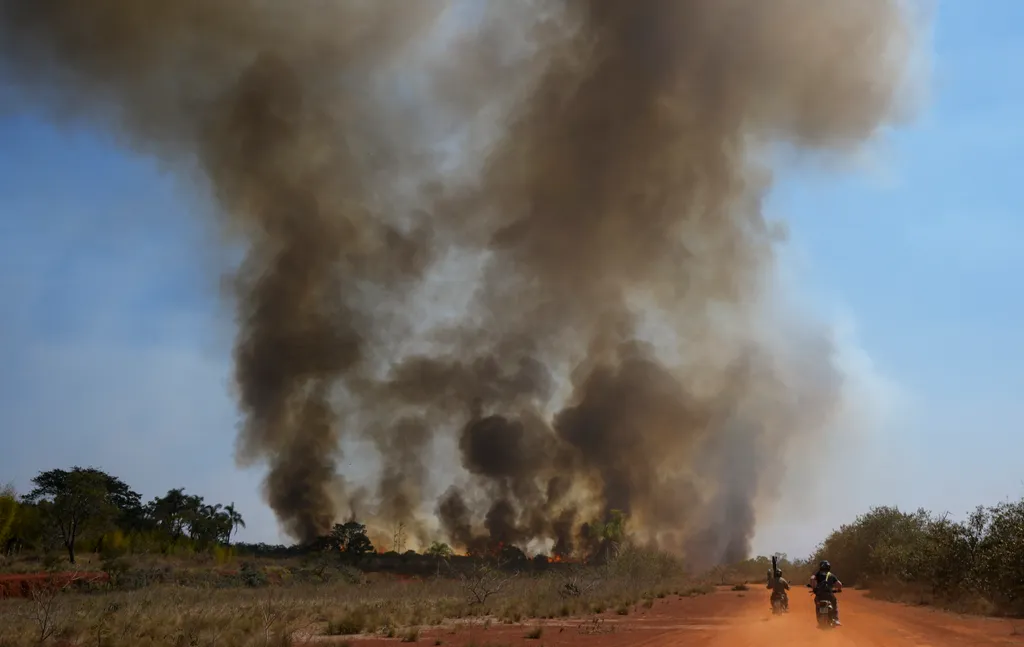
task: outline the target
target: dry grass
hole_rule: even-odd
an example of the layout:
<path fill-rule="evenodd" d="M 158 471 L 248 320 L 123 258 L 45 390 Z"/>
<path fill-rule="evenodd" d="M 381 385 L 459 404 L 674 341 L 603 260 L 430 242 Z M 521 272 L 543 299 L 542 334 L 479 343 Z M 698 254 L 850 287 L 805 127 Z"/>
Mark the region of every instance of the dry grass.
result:
<path fill-rule="evenodd" d="M 97 645 L 101 647 L 161 647 L 165 646 L 232 647 L 300 645 L 322 635 L 347 636 L 373 634 L 415 643 L 422 629 L 456 622 L 517 623 L 625 609 L 657 597 L 698 595 L 714 588 L 689 584 L 678 573 L 667 576 L 663 558 L 631 554 L 606 569 L 508 577 L 487 573 L 408 580 L 372 575 L 354 577 L 350 570 L 333 566 L 324 570 L 308 564 L 263 563 L 225 581 L 201 570 L 223 572 L 223 568 L 174 567 L 161 566 L 162 579 L 139 578 L 138 567 L 120 573 L 112 589 L 89 592 L 62 593 L 47 598 L 0 600 L 0 647 L 45 644 Z M 476 576 L 486 583 L 502 582 L 500 589 L 482 597 Z"/>

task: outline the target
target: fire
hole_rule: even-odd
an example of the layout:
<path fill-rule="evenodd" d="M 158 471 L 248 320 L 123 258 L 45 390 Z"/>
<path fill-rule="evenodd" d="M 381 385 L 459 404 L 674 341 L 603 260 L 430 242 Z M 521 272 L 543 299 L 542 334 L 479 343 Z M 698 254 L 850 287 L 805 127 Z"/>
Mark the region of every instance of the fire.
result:
<path fill-rule="evenodd" d="M 586 564 L 586 559 L 575 558 L 570 555 L 561 555 L 557 554 L 546 558 L 549 564 Z"/>

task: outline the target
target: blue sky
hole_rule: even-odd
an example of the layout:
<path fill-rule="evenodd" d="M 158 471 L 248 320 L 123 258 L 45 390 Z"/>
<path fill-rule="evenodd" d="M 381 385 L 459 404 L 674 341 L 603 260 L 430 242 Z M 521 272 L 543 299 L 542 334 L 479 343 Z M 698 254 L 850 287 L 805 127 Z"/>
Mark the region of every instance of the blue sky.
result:
<path fill-rule="evenodd" d="M 862 163 L 843 169 L 785 168 L 767 206 L 768 215 L 786 220 L 792 236 L 783 253 L 806 299 L 821 316 L 840 325 L 865 390 L 864 407 L 881 410 L 872 426 L 847 442 L 840 436 L 827 457 L 842 471 L 830 484 L 835 496 L 829 510 L 806 513 L 806 520 L 763 527 L 755 548 L 804 553 L 831 527 L 873 504 L 918 505 L 959 515 L 974 505 L 1024 495 L 1020 457 L 1024 452 L 1024 291 L 1017 285 L 1024 268 L 1024 81 L 1018 69 L 1024 57 L 1024 4 L 1016 0 L 938 3 L 934 16 L 928 98 L 915 122 L 892 133 Z M 0 479 L 24 488 L 37 470 L 77 463 L 97 465 L 120 475 L 148 497 L 179 486 L 222 502 L 236 501 L 249 522 L 248 539 L 277 541 L 274 518 L 259 500 L 259 470 L 237 470 L 232 456 L 237 417 L 230 388 L 231 316 L 221 301 L 210 232 L 203 229 L 202 202 L 188 195 L 151 160 L 126 154 L 99 132 L 58 130 L 30 114 L 0 112 L 0 392 Z"/>

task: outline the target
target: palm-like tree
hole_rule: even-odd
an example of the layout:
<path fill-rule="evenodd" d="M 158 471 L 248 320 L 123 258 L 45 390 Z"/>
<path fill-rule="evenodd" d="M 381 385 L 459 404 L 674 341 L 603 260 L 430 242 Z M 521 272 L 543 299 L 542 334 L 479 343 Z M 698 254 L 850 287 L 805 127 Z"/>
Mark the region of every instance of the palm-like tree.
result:
<path fill-rule="evenodd" d="M 228 539 L 240 528 L 245 528 L 246 526 L 244 521 L 240 513 L 236 509 L 233 502 L 223 508 L 227 514 L 230 521 L 230 529 L 228 533 Z"/>

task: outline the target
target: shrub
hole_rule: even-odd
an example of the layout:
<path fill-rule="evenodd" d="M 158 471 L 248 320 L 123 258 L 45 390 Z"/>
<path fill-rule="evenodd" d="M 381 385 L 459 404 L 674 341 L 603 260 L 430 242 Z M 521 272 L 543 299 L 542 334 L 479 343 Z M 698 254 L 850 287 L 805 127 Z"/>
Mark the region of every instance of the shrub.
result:
<path fill-rule="evenodd" d="M 990 508 L 978 507 L 962 522 L 954 522 L 945 517 L 938 518 L 923 510 L 907 514 L 894 507 L 877 507 L 830 534 L 816 552 L 815 559 L 828 558 L 845 584 L 870 587 L 877 595 L 898 596 L 959 609 L 990 607 L 998 614 L 1015 615 L 1024 614 L 1024 519 L 1024 500 L 1014 503 L 1004 503 Z"/>

